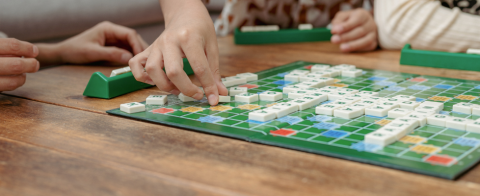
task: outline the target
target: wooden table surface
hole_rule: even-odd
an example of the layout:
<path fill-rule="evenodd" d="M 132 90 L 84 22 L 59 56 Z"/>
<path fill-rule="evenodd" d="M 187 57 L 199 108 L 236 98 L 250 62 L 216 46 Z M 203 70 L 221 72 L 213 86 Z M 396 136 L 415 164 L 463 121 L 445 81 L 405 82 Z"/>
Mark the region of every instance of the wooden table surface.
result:
<path fill-rule="evenodd" d="M 65 65 L 41 70 L 37 73 L 28 75 L 26 85 L 14 91 L 0 93 L 0 195 L 478 195 L 480 191 L 480 166 L 478 165 L 457 180 L 453 181 L 303 152 L 258 144 L 166 126 L 108 115 L 104 111 L 120 107 L 121 102 L 144 101 L 148 95 L 162 93 L 153 87 L 108 100 L 84 97 L 82 93 L 92 73 L 98 71 L 108 74 L 115 67 L 101 66 L 81 66 Z M 243 72 L 256 72 L 300 60 L 335 64 L 346 63 L 360 67 L 467 79 L 480 79 L 480 73 L 476 72 L 402 66 L 398 64 L 400 55 L 399 51 L 378 51 L 367 53 L 341 54 L 336 46 L 329 43 L 311 43 L 253 46 L 235 46 L 231 37 L 219 38 L 221 72 L 224 77 Z"/>

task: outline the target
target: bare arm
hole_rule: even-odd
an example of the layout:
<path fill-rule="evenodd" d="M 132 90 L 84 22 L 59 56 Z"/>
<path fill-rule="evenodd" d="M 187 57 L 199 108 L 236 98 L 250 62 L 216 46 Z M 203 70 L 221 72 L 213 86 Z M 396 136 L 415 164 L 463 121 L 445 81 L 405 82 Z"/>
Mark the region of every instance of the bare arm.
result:
<path fill-rule="evenodd" d="M 183 70 L 182 56 L 188 58 L 191 65 L 204 90 L 211 105 L 218 105 L 218 94 L 225 95 L 228 93 L 225 87 L 221 82 L 219 70 L 218 51 L 216 36 L 212 21 L 206 9 L 201 0 L 159 0 L 164 14 L 166 26 L 165 30 L 149 48 L 132 59 L 129 64 L 136 79 L 139 81 L 156 85 L 161 90 L 177 94 L 181 92 L 187 96 L 197 99 L 203 98 L 203 92 L 196 86 L 191 81 Z"/>

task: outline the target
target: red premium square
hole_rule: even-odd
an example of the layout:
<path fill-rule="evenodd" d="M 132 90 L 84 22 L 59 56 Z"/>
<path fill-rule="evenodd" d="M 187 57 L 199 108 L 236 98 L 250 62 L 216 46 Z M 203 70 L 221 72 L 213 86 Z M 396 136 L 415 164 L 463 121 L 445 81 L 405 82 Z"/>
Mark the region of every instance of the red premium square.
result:
<path fill-rule="evenodd" d="M 278 129 L 280 130 L 270 131 L 271 136 L 272 135 L 277 136 L 290 136 L 296 134 L 296 131 L 291 130 L 287 129 Z"/>
<path fill-rule="evenodd" d="M 156 113 L 163 114 L 174 112 L 176 110 L 169 108 L 161 108 L 153 110 L 152 109 L 152 113 Z"/>
<path fill-rule="evenodd" d="M 253 84 L 245 84 L 238 87 L 247 87 L 248 89 L 257 88 L 260 86 Z"/>
<path fill-rule="evenodd" d="M 428 79 L 422 78 L 414 78 L 409 81 L 416 82 L 423 82 L 428 81 Z"/>
<path fill-rule="evenodd" d="M 448 165 L 452 164 L 455 160 L 455 158 L 444 155 L 443 156 L 439 155 L 433 155 L 425 159 L 425 161 L 432 164 L 444 165 Z"/>

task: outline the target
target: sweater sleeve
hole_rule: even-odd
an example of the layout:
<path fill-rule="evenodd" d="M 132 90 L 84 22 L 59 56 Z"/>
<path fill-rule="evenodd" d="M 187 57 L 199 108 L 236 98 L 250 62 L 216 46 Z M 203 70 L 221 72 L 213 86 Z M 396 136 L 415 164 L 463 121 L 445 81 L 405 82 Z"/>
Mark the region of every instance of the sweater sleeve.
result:
<path fill-rule="evenodd" d="M 455 52 L 464 52 L 469 48 L 480 48 L 480 16 L 462 12 L 457 8 L 450 9 L 441 6 L 440 1 L 430 0 L 376 0 L 374 10 L 375 20 L 378 26 L 379 42 L 381 47 L 387 49 L 401 49 L 405 44 L 410 43 L 414 49 L 437 50 Z"/>

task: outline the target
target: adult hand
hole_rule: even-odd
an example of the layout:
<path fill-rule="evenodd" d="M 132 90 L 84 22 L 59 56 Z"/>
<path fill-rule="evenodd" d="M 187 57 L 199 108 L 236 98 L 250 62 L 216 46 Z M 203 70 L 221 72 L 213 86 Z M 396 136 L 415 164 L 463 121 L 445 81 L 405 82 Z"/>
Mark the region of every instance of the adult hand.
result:
<path fill-rule="evenodd" d="M 331 31 L 333 35 L 331 39 L 332 43 L 340 44 L 340 48 L 342 52 L 365 51 L 370 51 L 376 49 L 378 45 L 377 34 L 377 27 L 375 22 L 371 13 L 364 9 L 360 8 L 354 10 L 346 11 L 342 11 L 337 13 L 332 21 L 332 27 Z"/>
<path fill-rule="evenodd" d="M 10 38 L 0 38 L 0 91 L 9 91 L 14 90 L 24 84 L 26 80 L 26 73 L 33 73 L 38 71 L 40 64 L 35 58 L 39 52 L 38 48 L 34 45 L 30 43 Z"/>
<path fill-rule="evenodd" d="M 199 0 L 178 0 L 172 1 L 168 0 L 164 1 L 161 0 L 161 5 L 165 15 L 166 29 L 152 45 L 143 52 L 131 59 L 129 63 L 133 74 L 137 80 L 145 83 L 154 84 L 161 90 L 177 94 L 181 92 L 185 95 L 194 98 L 198 100 L 203 98 L 203 92 L 195 85 L 191 81 L 183 70 L 183 65 L 182 58 L 186 57 L 202 86 L 208 99 L 210 105 L 218 105 L 219 95 L 227 95 L 228 91 L 221 81 L 218 57 L 219 55 L 215 31 L 212 20 L 209 15 L 204 5 Z"/>
<path fill-rule="evenodd" d="M 39 43 L 40 53 L 39 60 L 43 63 L 49 64 L 52 63 L 63 63 L 82 64 L 100 61 L 105 61 L 123 64 L 127 64 L 134 54 L 137 54 L 145 50 L 149 45 L 137 34 L 135 30 L 108 22 L 103 22 L 73 37 L 58 44 L 52 45 L 45 44 L 41 46 Z"/>

